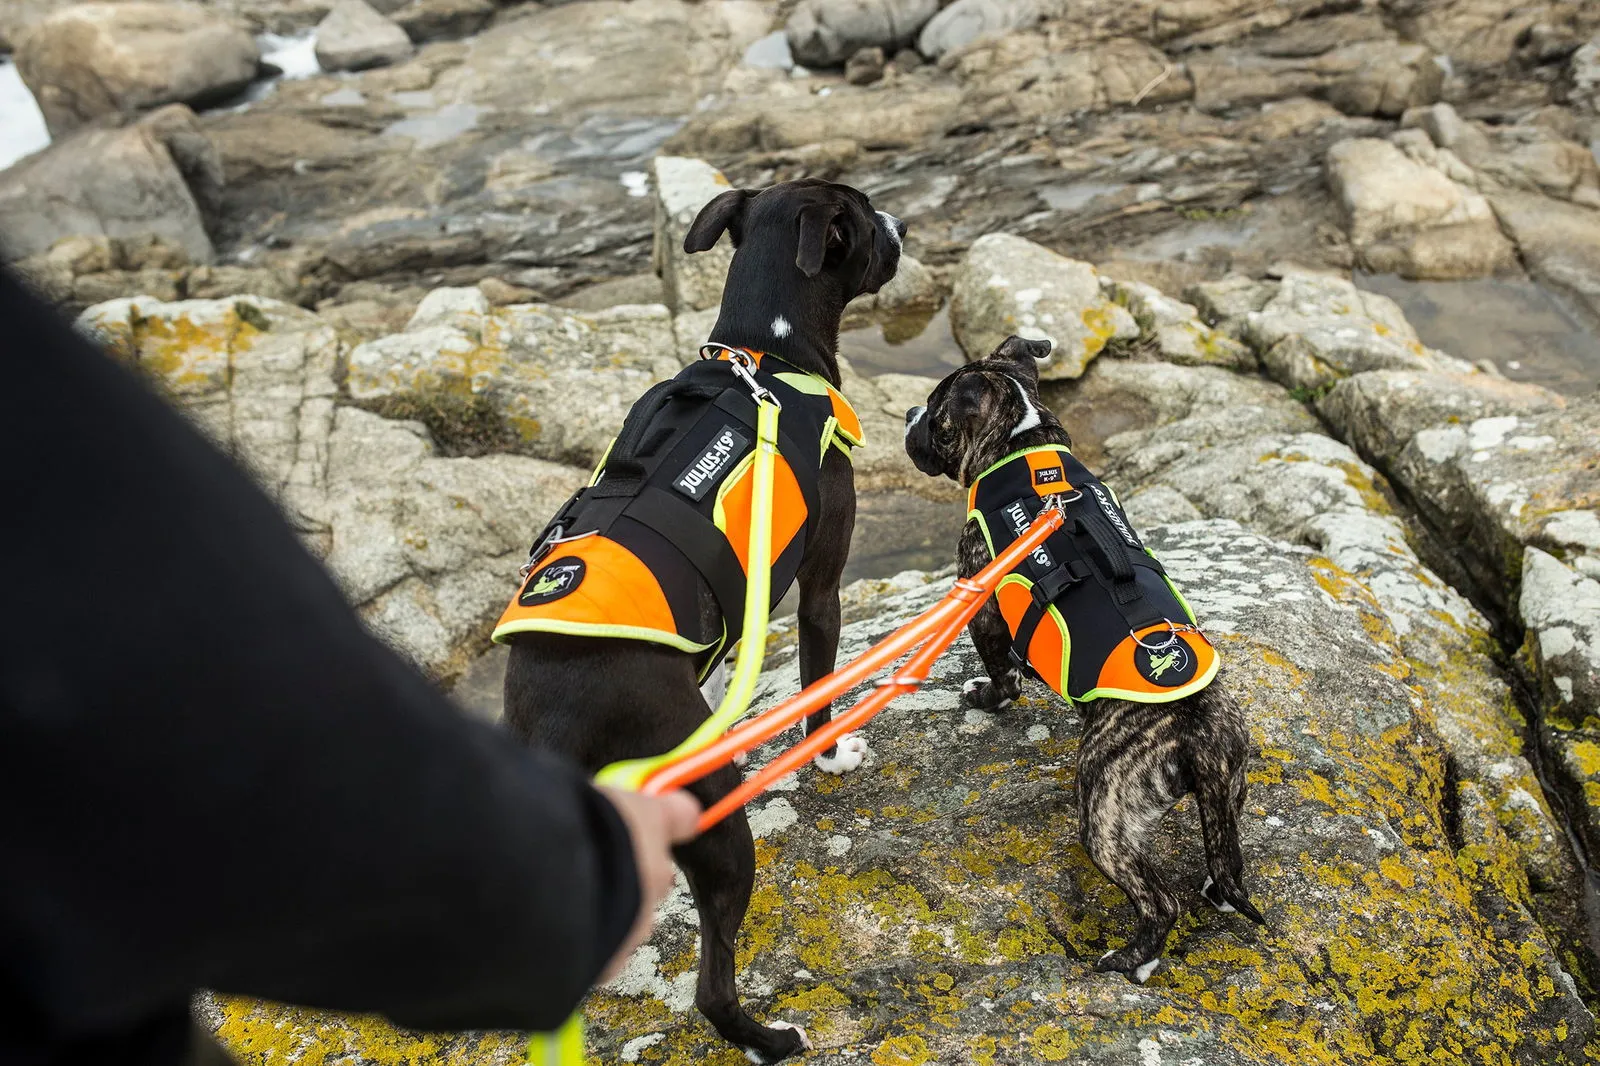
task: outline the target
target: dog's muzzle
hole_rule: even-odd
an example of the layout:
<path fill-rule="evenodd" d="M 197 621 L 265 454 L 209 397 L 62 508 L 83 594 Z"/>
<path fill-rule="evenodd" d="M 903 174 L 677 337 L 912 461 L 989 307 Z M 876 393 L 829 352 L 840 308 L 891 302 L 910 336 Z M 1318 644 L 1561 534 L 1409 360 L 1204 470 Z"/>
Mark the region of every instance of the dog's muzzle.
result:
<path fill-rule="evenodd" d="M 926 414 L 927 410 L 925 406 L 918 406 L 909 409 L 906 414 L 904 435 L 909 436 L 912 429 Z"/>

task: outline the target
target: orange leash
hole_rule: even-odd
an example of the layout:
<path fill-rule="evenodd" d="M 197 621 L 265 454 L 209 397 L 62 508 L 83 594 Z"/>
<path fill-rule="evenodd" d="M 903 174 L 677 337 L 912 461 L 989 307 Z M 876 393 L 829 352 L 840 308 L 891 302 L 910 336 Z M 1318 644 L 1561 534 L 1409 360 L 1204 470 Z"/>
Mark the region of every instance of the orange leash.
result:
<path fill-rule="evenodd" d="M 951 646 L 1006 575 L 1062 525 L 1065 519 L 1059 507 L 1048 506 L 1018 539 L 971 579 L 958 579 L 950 591 L 937 603 L 842 668 L 822 678 L 789 699 L 732 730 L 711 745 L 656 770 L 641 784 L 641 792 L 660 795 L 702 778 L 821 707 L 841 697 L 914 648 L 921 647 L 898 672 L 849 709 L 772 760 L 702 815 L 698 827 L 702 833 L 798 768 L 834 745 L 841 736 L 864 725 L 898 696 L 914 690 L 923 683 L 936 660 Z"/>

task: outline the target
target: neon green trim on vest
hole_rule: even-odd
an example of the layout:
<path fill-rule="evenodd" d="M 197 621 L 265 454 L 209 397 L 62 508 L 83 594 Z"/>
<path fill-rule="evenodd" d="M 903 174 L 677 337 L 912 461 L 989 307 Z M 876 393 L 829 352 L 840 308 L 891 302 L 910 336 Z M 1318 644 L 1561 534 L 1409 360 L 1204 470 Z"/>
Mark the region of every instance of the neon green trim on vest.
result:
<path fill-rule="evenodd" d="M 1001 467 L 1015 459 L 1030 454 L 1047 451 L 1061 452 L 1072 455 L 1070 448 L 1064 445 L 1056 444 L 1046 444 L 1021 449 L 1007 455 L 990 466 L 973 479 L 974 484 Z"/>
<path fill-rule="evenodd" d="M 664 755 L 620 762 L 603 768 L 595 778 L 600 784 L 636 790 L 657 770 L 711 744 L 747 713 L 764 657 L 771 603 L 772 505 L 777 454 L 778 407 L 769 403 L 759 404 L 750 536 L 744 625 L 737 660 L 726 693 L 719 707 L 686 740 Z"/>
<path fill-rule="evenodd" d="M 491 639 L 500 644 L 503 637 L 522 632 L 554 632 L 569 635 L 591 637 L 615 637 L 653 642 L 696 655 L 714 647 L 716 643 L 700 644 L 664 630 L 620 624 L 579 622 L 542 619 L 526 619 L 507 623 L 495 629 Z"/>
<path fill-rule="evenodd" d="M 1075 702 L 1086 702 L 1099 698 L 1113 698 L 1142 703 L 1167 703 L 1199 692 L 1211 683 L 1220 668 L 1221 655 L 1213 655 L 1210 667 L 1187 684 L 1161 693 L 1141 693 L 1110 687 L 1093 689 Z"/>
<path fill-rule="evenodd" d="M 807 395 L 828 395 L 842 404 L 860 421 L 859 412 L 839 390 L 818 376 L 806 373 L 782 372 L 773 376 Z M 851 448 L 864 446 L 866 442 L 864 436 L 859 438 L 848 433 L 839 424 L 836 418 L 830 417 L 829 423 L 825 424 L 823 453 L 826 454 L 826 443 L 839 443 L 848 458 Z"/>
<path fill-rule="evenodd" d="M 1062 643 L 1061 676 L 1058 680 L 1060 691 L 1064 693 L 1068 687 L 1068 673 L 1070 668 L 1072 645 L 1070 631 L 1057 607 L 1052 604 L 1045 612 L 1059 631 Z M 1034 583 L 1024 575 L 1013 573 L 1004 577 L 995 591 L 998 596 L 998 589 L 1008 584 L 1021 584 L 1031 597 Z"/>

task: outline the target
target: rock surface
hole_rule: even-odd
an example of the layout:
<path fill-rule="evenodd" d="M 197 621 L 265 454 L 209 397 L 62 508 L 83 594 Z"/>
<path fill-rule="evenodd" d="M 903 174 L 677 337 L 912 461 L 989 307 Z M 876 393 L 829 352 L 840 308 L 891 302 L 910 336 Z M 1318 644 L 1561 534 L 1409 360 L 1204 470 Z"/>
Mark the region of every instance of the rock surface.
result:
<path fill-rule="evenodd" d="M 983 359 L 1009 334 L 1051 339 L 1054 344 L 1051 359 L 1040 370 L 1045 379 L 1078 377 L 1111 341 L 1135 339 L 1139 327 L 1129 310 L 1112 301 L 1102 290 L 1099 275 L 1088 264 L 1069 260 L 1022 238 L 996 233 L 976 240 L 954 276 L 951 303 L 951 323 L 956 338 L 969 360 Z"/>
<path fill-rule="evenodd" d="M 1338 143 L 1328 155 L 1328 181 L 1349 218 L 1350 237 L 1365 268 L 1375 273 L 1398 273 L 1405 277 L 1444 279 L 1482 277 L 1515 266 L 1515 249 L 1503 234 L 1486 199 L 1461 187 L 1436 169 L 1414 162 L 1388 141 L 1361 139 Z"/>
<path fill-rule="evenodd" d="M 1009 31 L 1030 28 L 1043 17 L 1047 9 L 1042 0 L 956 0 L 929 21 L 917 38 L 917 50 L 927 59 L 936 60 L 981 38 L 1003 34 Z"/>
<path fill-rule="evenodd" d="M 702 160 L 660 155 L 652 162 L 655 192 L 655 231 L 652 261 L 664 284 L 666 303 L 675 313 L 718 308 L 733 252 L 732 239 L 724 235 L 712 249 L 691 255 L 683 251 L 684 237 L 701 209 L 715 197 L 733 188 L 722 173 Z"/>
<path fill-rule="evenodd" d="M 785 30 L 791 53 L 797 62 L 811 67 L 833 67 L 841 65 L 860 49 L 879 47 L 888 55 L 912 43 L 923 26 L 940 9 L 937 0 L 802 0 L 789 17 Z"/>
<path fill-rule="evenodd" d="M 389 420 L 340 403 L 335 379 L 340 347 L 336 332 L 308 312 L 270 300 L 246 296 L 226 300 L 167 303 L 146 299 L 112 301 L 88 310 L 79 324 L 142 368 L 219 444 L 248 466 L 282 506 L 307 543 L 326 562 L 369 626 L 432 673 L 448 677 L 463 668 L 503 606 L 534 531 L 585 478 L 581 470 L 521 457 L 441 458 L 429 432 L 417 422 Z"/>
<path fill-rule="evenodd" d="M 491 308 L 480 289 L 437 289 L 423 301 L 404 332 L 362 344 L 349 353 L 348 389 L 355 401 L 462 425 L 467 450 L 508 450 L 592 468 L 597 463 L 631 405 L 649 386 L 674 375 L 694 352 L 679 352 L 666 309 L 657 305 L 623 306 L 588 315 L 540 304 Z"/>
<path fill-rule="evenodd" d="M 57 137 L 98 116 L 137 111 L 170 102 L 202 104 L 234 93 L 255 78 L 259 51 L 249 32 L 197 4 L 134 1 L 130 2 L 78 4 L 58 11 L 31 28 L 15 55 L 19 73 L 34 95 L 53 135 Z"/>
<path fill-rule="evenodd" d="M 92 129 L 60 141 L 0 173 L 0 259 L 11 260 L 44 253 L 63 238 L 86 236 L 157 238 L 181 250 L 195 262 L 208 262 L 214 253 L 200 205 L 214 199 L 223 176 L 215 154 L 188 108 L 175 104 L 122 129 Z"/>
<path fill-rule="evenodd" d="M 326 17 L 317 27 L 315 53 L 321 68 L 330 71 L 356 71 L 390 64 L 410 56 L 413 46 L 405 30 L 378 12 L 363 0 L 337 0 Z"/>

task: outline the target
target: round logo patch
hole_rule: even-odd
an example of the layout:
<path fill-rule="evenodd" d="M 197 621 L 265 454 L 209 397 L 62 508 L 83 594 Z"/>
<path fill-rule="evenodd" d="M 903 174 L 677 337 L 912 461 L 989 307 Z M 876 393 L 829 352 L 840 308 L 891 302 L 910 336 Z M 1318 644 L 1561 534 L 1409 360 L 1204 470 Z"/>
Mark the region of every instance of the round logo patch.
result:
<path fill-rule="evenodd" d="M 526 607 L 537 606 L 558 600 L 572 592 L 581 584 L 586 572 L 586 563 L 580 558 L 567 557 L 548 564 L 534 573 L 529 579 L 518 599 L 519 604 Z"/>
<path fill-rule="evenodd" d="M 1136 668 L 1145 679 L 1155 685 L 1167 688 L 1175 688 L 1188 682 L 1195 676 L 1198 660 L 1181 638 L 1168 645 L 1155 651 L 1142 645 L 1135 649 L 1134 659 Z"/>

